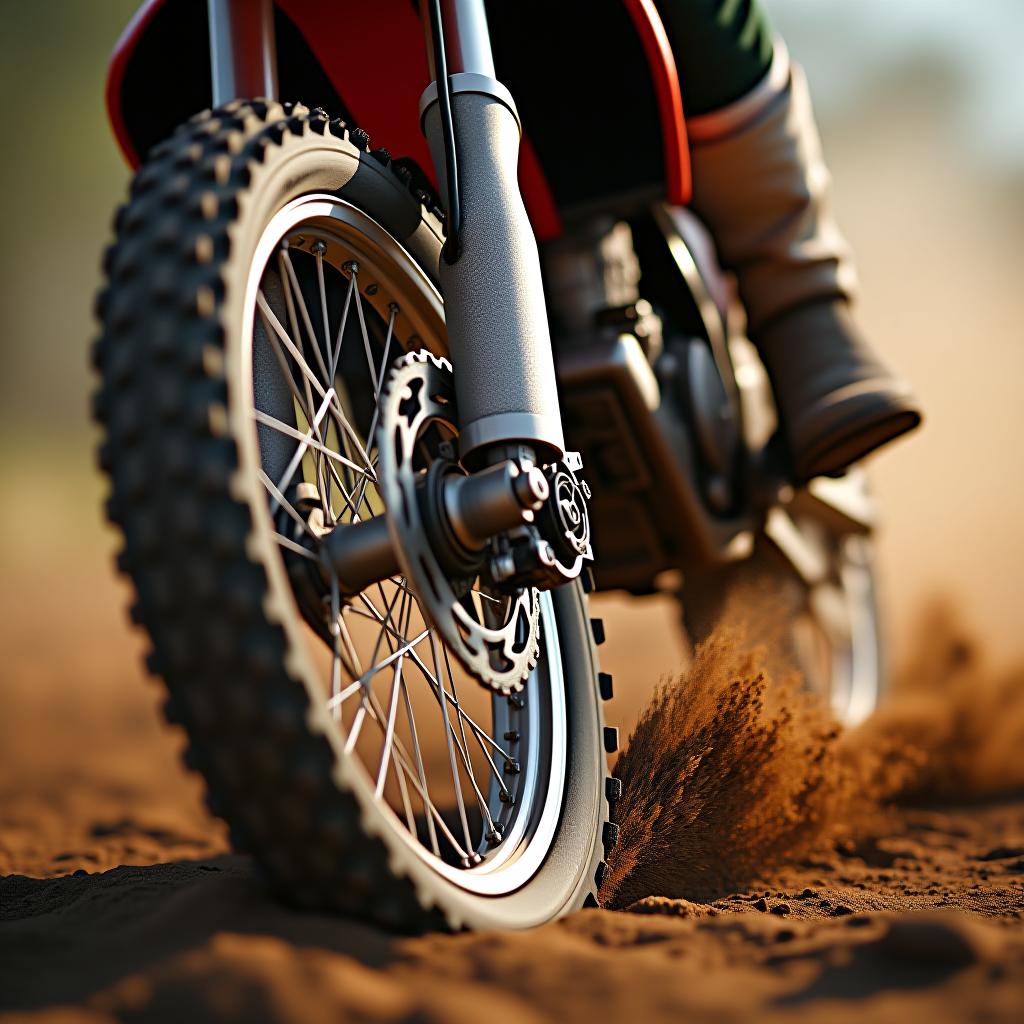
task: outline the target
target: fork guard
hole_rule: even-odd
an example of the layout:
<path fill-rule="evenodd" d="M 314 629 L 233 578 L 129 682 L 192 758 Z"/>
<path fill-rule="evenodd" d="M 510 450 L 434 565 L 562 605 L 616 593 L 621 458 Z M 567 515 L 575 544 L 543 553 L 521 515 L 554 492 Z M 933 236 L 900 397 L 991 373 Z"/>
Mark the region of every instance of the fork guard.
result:
<path fill-rule="evenodd" d="M 508 443 L 533 446 L 543 464 L 560 460 L 565 450 L 549 327 L 536 239 L 520 193 L 516 173 L 521 131 L 510 95 L 495 80 L 480 74 L 453 75 L 452 108 L 456 131 L 462 214 L 461 255 L 455 264 L 440 260 L 440 279 L 445 298 L 449 351 L 460 372 L 455 381 L 461 424 L 461 455 L 471 465 L 481 460 L 486 449 Z M 445 164 L 439 106 L 434 88 L 424 95 L 423 123 L 445 195 Z"/>

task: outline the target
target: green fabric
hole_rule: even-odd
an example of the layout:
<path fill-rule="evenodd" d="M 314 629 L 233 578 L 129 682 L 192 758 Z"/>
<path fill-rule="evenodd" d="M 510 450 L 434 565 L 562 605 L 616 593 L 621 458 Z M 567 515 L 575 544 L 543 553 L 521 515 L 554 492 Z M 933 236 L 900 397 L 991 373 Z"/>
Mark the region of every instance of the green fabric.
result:
<path fill-rule="evenodd" d="M 697 116 L 725 107 L 748 93 L 766 74 L 771 64 L 773 51 L 771 30 L 765 12 L 757 0 L 657 0 L 657 5 L 674 53 L 678 69 L 684 110 L 687 116 Z"/>

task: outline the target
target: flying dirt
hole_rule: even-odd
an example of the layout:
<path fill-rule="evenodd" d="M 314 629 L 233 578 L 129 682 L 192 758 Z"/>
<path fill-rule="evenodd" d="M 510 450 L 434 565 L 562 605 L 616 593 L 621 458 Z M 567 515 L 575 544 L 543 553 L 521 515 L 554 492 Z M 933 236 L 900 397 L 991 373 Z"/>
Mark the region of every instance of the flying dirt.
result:
<path fill-rule="evenodd" d="M 742 627 L 723 628 L 698 649 L 692 666 L 675 680 L 661 686 L 642 717 L 615 769 L 624 784 L 624 799 L 617 809 L 621 840 L 602 890 L 603 903 L 622 908 L 651 895 L 705 900 L 770 875 L 772 870 L 816 851 L 852 844 L 890 826 L 895 805 L 983 800 L 1024 786 L 1024 673 L 987 674 L 970 642 L 960 637 L 953 613 L 943 605 L 933 608 L 923 626 L 920 652 L 880 711 L 861 727 L 844 734 L 830 719 L 820 701 L 802 691 L 794 674 L 774 682 L 764 664 L 765 647 L 749 649 Z"/>

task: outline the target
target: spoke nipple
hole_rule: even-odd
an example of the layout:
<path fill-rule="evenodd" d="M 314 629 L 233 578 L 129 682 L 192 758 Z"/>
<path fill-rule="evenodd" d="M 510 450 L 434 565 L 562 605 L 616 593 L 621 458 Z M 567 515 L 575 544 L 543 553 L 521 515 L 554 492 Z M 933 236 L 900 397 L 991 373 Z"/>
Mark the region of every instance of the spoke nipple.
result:
<path fill-rule="evenodd" d="M 507 790 L 503 789 L 499 795 L 500 802 L 507 805 L 514 805 L 514 799 L 511 793 Z"/>
<path fill-rule="evenodd" d="M 357 275 L 359 271 L 359 266 L 357 262 L 353 260 L 349 260 L 344 263 L 342 269 L 353 275 Z"/>
<path fill-rule="evenodd" d="M 322 240 L 318 239 L 311 247 L 311 252 L 316 256 L 321 257 L 327 252 L 327 244 Z"/>
<path fill-rule="evenodd" d="M 468 868 L 481 864 L 483 859 L 481 855 L 474 852 L 468 857 L 460 858 L 460 863 L 463 868 Z"/>
<path fill-rule="evenodd" d="M 503 733 L 503 738 L 510 742 L 516 742 L 520 739 L 520 735 L 518 731 L 514 730 L 510 730 Z"/>
<path fill-rule="evenodd" d="M 399 313 L 400 309 L 399 305 L 395 302 L 391 301 L 388 305 L 388 309 L 389 313 L 395 314 Z"/>
<path fill-rule="evenodd" d="M 517 710 L 521 710 L 525 705 L 525 700 L 522 694 L 515 693 L 508 696 L 508 702 L 510 706 Z"/>
<path fill-rule="evenodd" d="M 499 845 L 503 838 L 503 834 L 500 828 L 495 824 L 485 835 L 485 839 L 489 846 L 493 847 Z"/>
<path fill-rule="evenodd" d="M 521 766 L 519 760 L 510 759 L 505 761 L 504 770 L 506 774 L 515 775 L 521 773 Z"/>

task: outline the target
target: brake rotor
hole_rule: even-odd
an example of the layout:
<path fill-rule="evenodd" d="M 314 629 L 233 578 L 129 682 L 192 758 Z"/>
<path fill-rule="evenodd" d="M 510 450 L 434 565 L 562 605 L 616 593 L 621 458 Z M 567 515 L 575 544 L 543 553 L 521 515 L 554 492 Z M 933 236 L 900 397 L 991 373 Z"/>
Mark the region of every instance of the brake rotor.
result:
<path fill-rule="evenodd" d="M 521 690 L 539 655 L 539 593 L 535 587 L 523 587 L 510 593 L 488 590 L 470 564 L 460 574 L 442 566 L 430 540 L 435 524 L 428 522 L 423 494 L 431 479 L 446 471 L 459 472 L 456 453 L 458 432 L 453 374 L 450 363 L 424 350 L 404 355 L 393 366 L 380 394 L 378 489 L 384 501 L 389 532 L 402 572 L 413 588 L 427 617 L 464 668 L 486 687 L 505 696 Z"/>

